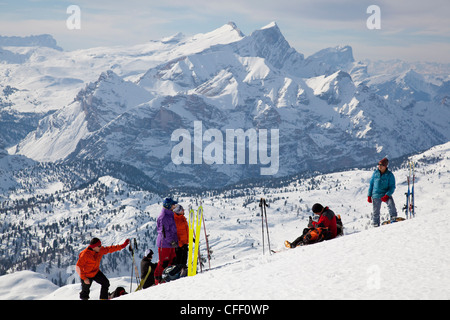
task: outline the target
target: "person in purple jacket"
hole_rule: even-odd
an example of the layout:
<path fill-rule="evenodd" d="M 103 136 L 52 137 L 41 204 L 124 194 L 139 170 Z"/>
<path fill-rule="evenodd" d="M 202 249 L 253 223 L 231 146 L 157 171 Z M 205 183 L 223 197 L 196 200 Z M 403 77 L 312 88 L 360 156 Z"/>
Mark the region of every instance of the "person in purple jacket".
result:
<path fill-rule="evenodd" d="M 172 210 L 178 202 L 173 200 L 172 198 L 166 198 L 163 203 L 163 208 L 157 220 L 157 243 L 159 258 L 158 264 L 154 273 L 155 279 L 155 284 L 159 284 L 161 282 L 164 269 L 172 264 L 176 256 L 175 250 L 178 246 L 177 230 L 174 218 L 174 214 Z"/>

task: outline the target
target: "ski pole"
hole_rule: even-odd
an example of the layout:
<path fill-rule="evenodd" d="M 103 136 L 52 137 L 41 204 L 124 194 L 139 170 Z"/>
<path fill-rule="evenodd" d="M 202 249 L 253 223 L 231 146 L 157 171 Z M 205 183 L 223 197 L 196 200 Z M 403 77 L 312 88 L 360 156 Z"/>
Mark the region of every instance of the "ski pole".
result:
<path fill-rule="evenodd" d="M 262 237 L 263 251 L 263 255 L 265 254 L 264 241 L 264 221 L 263 206 L 262 208 L 263 202 L 263 197 L 262 199 L 261 197 L 259 206 L 261 209 L 261 219 L 262 225 L 261 223 L 262 229 Z"/>
<path fill-rule="evenodd" d="M 140 281 L 140 277 L 136 263 L 134 255 L 134 250 L 133 253 L 133 262 L 135 270 L 136 276 L 137 285 L 139 285 Z M 138 248 L 136 238 L 134 238 L 134 248 L 137 252 Z"/>
<path fill-rule="evenodd" d="M 132 292 L 132 287 L 133 271 L 133 260 L 132 262 L 131 270 L 130 281 L 130 292 Z M 132 256 L 134 255 L 133 252 L 132 245 L 130 242 L 129 249 L 129 250 Z"/>
<path fill-rule="evenodd" d="M 202 215 L 203 224 L 205 236 L 206 246 L 207 252 L 207 256 L 209 267 L 210 270 L 211 268 L 210 259 L 210 255 L 209 242 L 207 233 L 206 228 L 205 222 L 204 215 Z"/>
<path fill-rule="evenodd" d="M 262 204 L 264 208 L 264 218 L 266 221 L 267 240 L 267 242 L 269 245 L 269 253 L 272 254 L 272 250 L 270 249 L 270 245 L 269 228 L 269 224 L 267 222 L 267 211 L 266 207 L 268 207 L 269 206 L 266 201 L 266 199 L 262 199 Z"/>
<path fill-rule="evenodd" d="M 272 251 L 271 253 L 270 242 L 269 231 L 268 227 L 267 216 L 266 207 L 268 207 L 268 206 L 265 199 L 264 199 L 263 203 L 264 207 L 265 219 L 267 235 L 267 239 L 269 248 L 269 252 L 271 255 Z"/>
<path fill-rule="evenodd" d="M 410 210 L 409 206 L 410 194 L 410 185 L 411 169 L 410 162 L 408 162 L 409 171 L 408 174 L 407 179 L 408 189 L 406 194 L 406 198 L 405 213 L 407 220 L 408 218 L 409 210 Z M 411 219 L 411 216 L 410 217 Z"/>
<path fill-rule="evenodd" d="M 415 167 L 414 162 L 411 162 L 412 168 L 412 183 L 411 200 L 411 204 L 410 204 L 412 208 L 411 212 L 413 217 L 415 217 L 415 210 L 414 203 L 415 199 L 414 193 L 415 175 Z"/>

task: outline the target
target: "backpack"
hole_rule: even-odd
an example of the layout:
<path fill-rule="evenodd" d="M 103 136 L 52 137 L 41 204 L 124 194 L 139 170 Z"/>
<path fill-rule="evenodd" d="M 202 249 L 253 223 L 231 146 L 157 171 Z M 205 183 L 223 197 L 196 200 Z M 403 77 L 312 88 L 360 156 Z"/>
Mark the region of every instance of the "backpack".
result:
<path fill-rule="evenodd" d="M 309 228 L 306 233 L 303 237 L 303 243 L 304 245 L 316 243 L 325 240 L 329 239 L 330 235 L 330 233 L 326 227 L 320 227 L 316 228 Z"/>
<path fill-rule="evenodd" d="M 123 295 L 127 294 L 127 293 L 123 287 L 118 287 L 111 293 L 109 293 L 108 299 L 112 299 Z"/>
<path fill-rule="evenodd" d="M 180 264 L 176 264 L 178 265 L 173 265 L 168 267 L 164 269 L 162 276 L 163 281 L 168 282 L 178 279 L 187 275 L 187 269 L 184 265 Z"/>

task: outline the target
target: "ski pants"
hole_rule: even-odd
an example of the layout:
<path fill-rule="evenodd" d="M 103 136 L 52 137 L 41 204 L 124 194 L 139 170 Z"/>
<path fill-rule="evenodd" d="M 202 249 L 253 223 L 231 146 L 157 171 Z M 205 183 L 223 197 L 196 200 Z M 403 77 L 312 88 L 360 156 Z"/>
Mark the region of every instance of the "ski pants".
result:
<path fill-rule="evenodd" d="M 89 298 L 90 288 L 92 284 L 93 280 L 101 285 L 100 298 L 102 300 L 107 300 L 108 298 L 108 290 L 110 285 L 109 281 L 104 274 L 100 271 L 92 278 L 88 278 L 90 282 L 90 284 L 86 284 L 82 279 L 81 282 L 81 286 L 82 290 L 79 295 L 81 300 L 88 300 Z"/>
<path fill-rule="evenodd" d="M 372 218 L 372 223 L 375 227 L 380 225 L 380 211 L 382 202 L 381 198 L 372 198 L 373 211 Z M 397 217 L 397 212 L 396 208 L 395 203 L 392 197 L 389 197 L 388 201 L 386 203 L 388 207 L 390 218 L 392 219 Z"/>
<path fill-rule="evenodd" d="M 158 248 L 159 260 L 154 274 L 155 278 L 155 284 L 159 284 L 161 282 L 164 269 L 169 266 L 172 265 L 176 258 L 176 255 L 175 248 Z"/>
<path fill-rule="evenodd" d="M 176 264 L 180 264 L 184 266 L 187 266 L 188 254 L 188 245 L 186 244 L 181 247 L 179 247 L 175 249 L 176 253 L 176 258 L 174 263 Z"/>

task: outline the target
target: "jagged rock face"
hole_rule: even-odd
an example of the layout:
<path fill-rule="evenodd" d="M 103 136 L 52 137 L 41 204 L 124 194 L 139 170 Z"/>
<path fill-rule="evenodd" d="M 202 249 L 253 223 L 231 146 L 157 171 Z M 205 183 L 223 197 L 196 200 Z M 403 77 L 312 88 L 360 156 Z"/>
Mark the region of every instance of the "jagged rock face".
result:
<path fill-rule="evenodd" d="M 274 22 L 246 37 L 232 23 L 195 39 L 187 39 L 180 35 L 165 39 L 157 45 L 172 53 L 169 60 L 162 59 L 137 77 L 127 79 L 110 69 L 77 93 L 73 102 L 42 119 L 37 128 L 17 144 L 16 151 L 37 160 L 52 161 L 60 159 L 104 159 L 124 162 L 138 168 L 157 181 L 166 184 L 217 187 L 247 179 L 261 178 L 261 168 L 272 167 L 274 176 L 284 176 L 308 170 L 330 170 L 373 163 L 386 155 L 392 158 L 427 148 L 449 140 L 448 85 L 432 85 L 414 71 L 382 81 L 371 78 L 364 64 L 354 61 L 351 47 L 341 46 L 322 50 L 306 59 L 289 45 Z M 174 161 L 174 150 L 178 145 L 179 154 L 185 161 L 177 165 Z M 237 136 L 241 132 L 247 141 L 244 145 Z M 245 150 L 243 159 L 238 157 L 241 146 Z M 176 130 L 184 130 L 182 136 L 173 135 Z"/>

